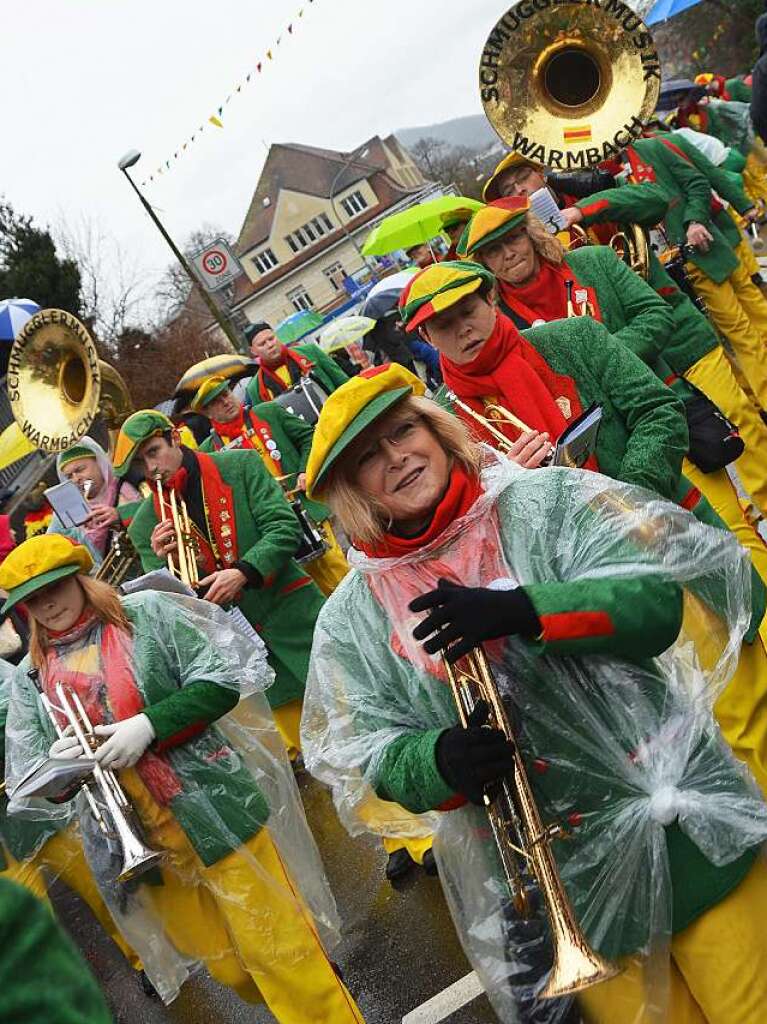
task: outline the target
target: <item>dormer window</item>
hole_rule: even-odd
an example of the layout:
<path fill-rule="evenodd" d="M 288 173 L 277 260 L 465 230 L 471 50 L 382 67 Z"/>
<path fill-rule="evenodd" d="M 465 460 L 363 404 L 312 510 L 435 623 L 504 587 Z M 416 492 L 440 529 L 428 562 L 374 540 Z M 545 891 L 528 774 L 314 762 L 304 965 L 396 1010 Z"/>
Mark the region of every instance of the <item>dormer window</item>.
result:
<path fill-rule="evenodd" d="M 355 191 L 341 200 L 341 205 L 349 218 L 354 217 L 368 207 L 368 202 L 360 191 Z"/>
<path fill-rule="evenodd" d="M 278 266 L 278 260 L 271 248 L 266 248 L 253 257 L 252 261 L 259 273 L 263 275 Z"/>

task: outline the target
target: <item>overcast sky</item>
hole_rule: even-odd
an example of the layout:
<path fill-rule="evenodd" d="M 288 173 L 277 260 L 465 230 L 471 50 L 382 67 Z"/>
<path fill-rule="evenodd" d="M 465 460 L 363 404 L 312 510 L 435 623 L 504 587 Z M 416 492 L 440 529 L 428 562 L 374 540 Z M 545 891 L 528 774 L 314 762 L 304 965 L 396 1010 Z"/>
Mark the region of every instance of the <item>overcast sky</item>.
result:
<path fill-rule="evenodd" d="M 238 0 L 25 0 L 3 0 L 3 85 L 0 95 L 4 140 L 0 170 L 0 190 L 18 211 L 30 214 L 41 224 L 54 224 L 62 217 L 74 223 L 83 215 L 105 224 L 132 260 L 151 273 L 168 263 L 164 245 L 115 166 L 119 156 L 134 146 L 144 154 L 134 171 L 141 182 L 204 122 L 202 137 L 145 191 L 177 241 L 208 221 L 237 235 L 270 143 L 296 142 L 350 150 L 371 135 L 481 112 L 475 75 L 482 45 L 492 25 L 505 9 L 503 0 L 313 0 Z M 240 79 L 263 58 L 264 70 L 223 110 L 224 129 L 216 129 L 206 121 Z M 264 59 L 271 46 L 275 60 Z"/>

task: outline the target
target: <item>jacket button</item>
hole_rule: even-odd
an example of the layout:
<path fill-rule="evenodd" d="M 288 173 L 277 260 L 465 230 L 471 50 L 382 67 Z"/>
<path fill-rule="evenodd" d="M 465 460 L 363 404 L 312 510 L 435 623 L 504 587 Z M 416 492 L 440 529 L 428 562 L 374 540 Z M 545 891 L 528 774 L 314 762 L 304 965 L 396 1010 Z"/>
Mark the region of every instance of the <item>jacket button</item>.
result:
<path fill-rule="evenodd" d="M 532 763 L 532 767 L 537 774 L 544 774 L 548 771 L 549 767 L 549 763 L 545 760 L 541 758 L 536 758 Z"/>
<path fill-rule="evenodd" d="M 578 812 L 574 812 L 567 816 L 569 825 L 573 828 L 579 827 L 582 823 L 582 814 Z"/>

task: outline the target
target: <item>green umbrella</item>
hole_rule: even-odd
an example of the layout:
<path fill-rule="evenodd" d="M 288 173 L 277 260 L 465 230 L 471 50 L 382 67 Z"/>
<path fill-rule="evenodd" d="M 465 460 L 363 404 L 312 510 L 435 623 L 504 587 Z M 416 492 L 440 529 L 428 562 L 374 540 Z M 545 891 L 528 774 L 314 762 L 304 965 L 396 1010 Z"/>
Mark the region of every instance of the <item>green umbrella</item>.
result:
<path fill-rule="evenodd" d="M 433 238 L 442 233 L 445 225 L 458 214 L 465 213 L 467 218 L 484 204 L 479 201 L 459 196 L 443 196 L 408 208 L 381 221 L 366 239 L 362 252 L 364 256 L 377 256 L 386 255 L 399 249 L 407 249 L 415 245 L 427 243 Z"/>
<path fill-rule="evenodd" d="M 329 353 L 345 347 L 358 341 L 375 327 L 376 323 L 374 319 L 363 316 L 350 316 L 337 319 L 333 322 L 320 333 L 318 340 L 322 350 Z"/>
<path fill-rule="evenodd" d="M 303 310 L 293 314 L 278 324 L 274 330 L 277 337 L 284 345 L 293 343 L 323 324 L 324 320 L 323 316 L 312 310 Z"/>

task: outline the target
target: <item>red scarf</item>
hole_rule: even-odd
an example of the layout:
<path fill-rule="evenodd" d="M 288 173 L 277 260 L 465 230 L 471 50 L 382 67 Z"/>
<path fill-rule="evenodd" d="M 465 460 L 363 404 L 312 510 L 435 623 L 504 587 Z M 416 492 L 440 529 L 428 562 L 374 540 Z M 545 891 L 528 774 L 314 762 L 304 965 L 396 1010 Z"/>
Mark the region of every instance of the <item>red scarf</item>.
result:
<path fill-rule="evenodd" d="M 211 419 L 213 448 L 217 451 L 236 438 L 242 438 L 241 448 L 248 450 L 258 450 L 262 457 L 266 454 L 265 463 L 271 474 L 279 477 L 284 474 L 281 454 L 273 437 L 270 425 L 264 420 L 258 417 L 253 409 L 248 409 L 249 428 L 246 424 L 244 407 L 240 406 L 237 415 L 225 424 Z M 260 440 L 263 450 L 253 443 L 251 431 L 257 435 Z M 273 474 L 270 461 L 273 465 L 275 471 Z"/>
<path fill-rule="evenodd" d="M 559 266 L 545 260 L 541 260 L 538 274 L 530 281 L 522 285 L 511 285 L 498 279 L 500 294 L 503 303 L 532 325 L 538 319 L 546 322 L 567 318 L 567 282 L 572 282 L 573 301 L 579 310 L 582 299 L 579 293 L 586 293 L 586 300 L 590 305 L 595 319 L 601 322 L 601 315 L 595 290 L 581 285 L 571 268 L 564 262 Z"/>
<path fill-rule="evenodd" d="M 270 367 L 260 361 L 260 370 L 257 378 L 260 401 L 269 401 L 276 395 L 285 393 L 289 388 Z M 295 382 L 301 376 L 308 374 L 314 367 L 314 362 L 300 353 L 284 345 L 282 347 L 280 361 L 275 369 L 285 366 L 289 369 L 291 380 Z"/>
<path fill-rule="evenodd" d="M 412 553 L 431 543 L 456 519 L 465 515 L 483 491 L 478 476 L 471 475 L 461 466 L 456 464 L 451 471 L 448 486 L 441 499 L 428 526 L 416 536 L 407 538 L 386 532 L 381 539 L 367 544 L 355 540 L 355 546 L 369 557 L 376 558 L 395 558 Z M 447 570 L 446 575 L 452 575 Z"/>
<path fill-rule="evenodd" d="M 570 421 L 580 415 L 583 409 L 573 378 L 557 374 L 531 344 L 523 338 L 512 322 L 502 314 L 498 312 L 494 329 L 475 359 L 459 366 L 442 355 L 440 359 L 445 385 L 479 413 L 484 414 L 483 398 L 494 399 L 533 429 L 548 433 L 552 440 L 556 440 Z M 498 424 L 498 428 L 512 440 L 518 438 L 519 432 L 512 424 Z M 493 443 L 492 437 L 481 430 L 473 420 L 467 420 L 469 426 L 484 440 Z M 594 458 L 586 464 L 587 468 L 598 469 Z M 567 419 L 556 399 L 569 409 Z"/>

